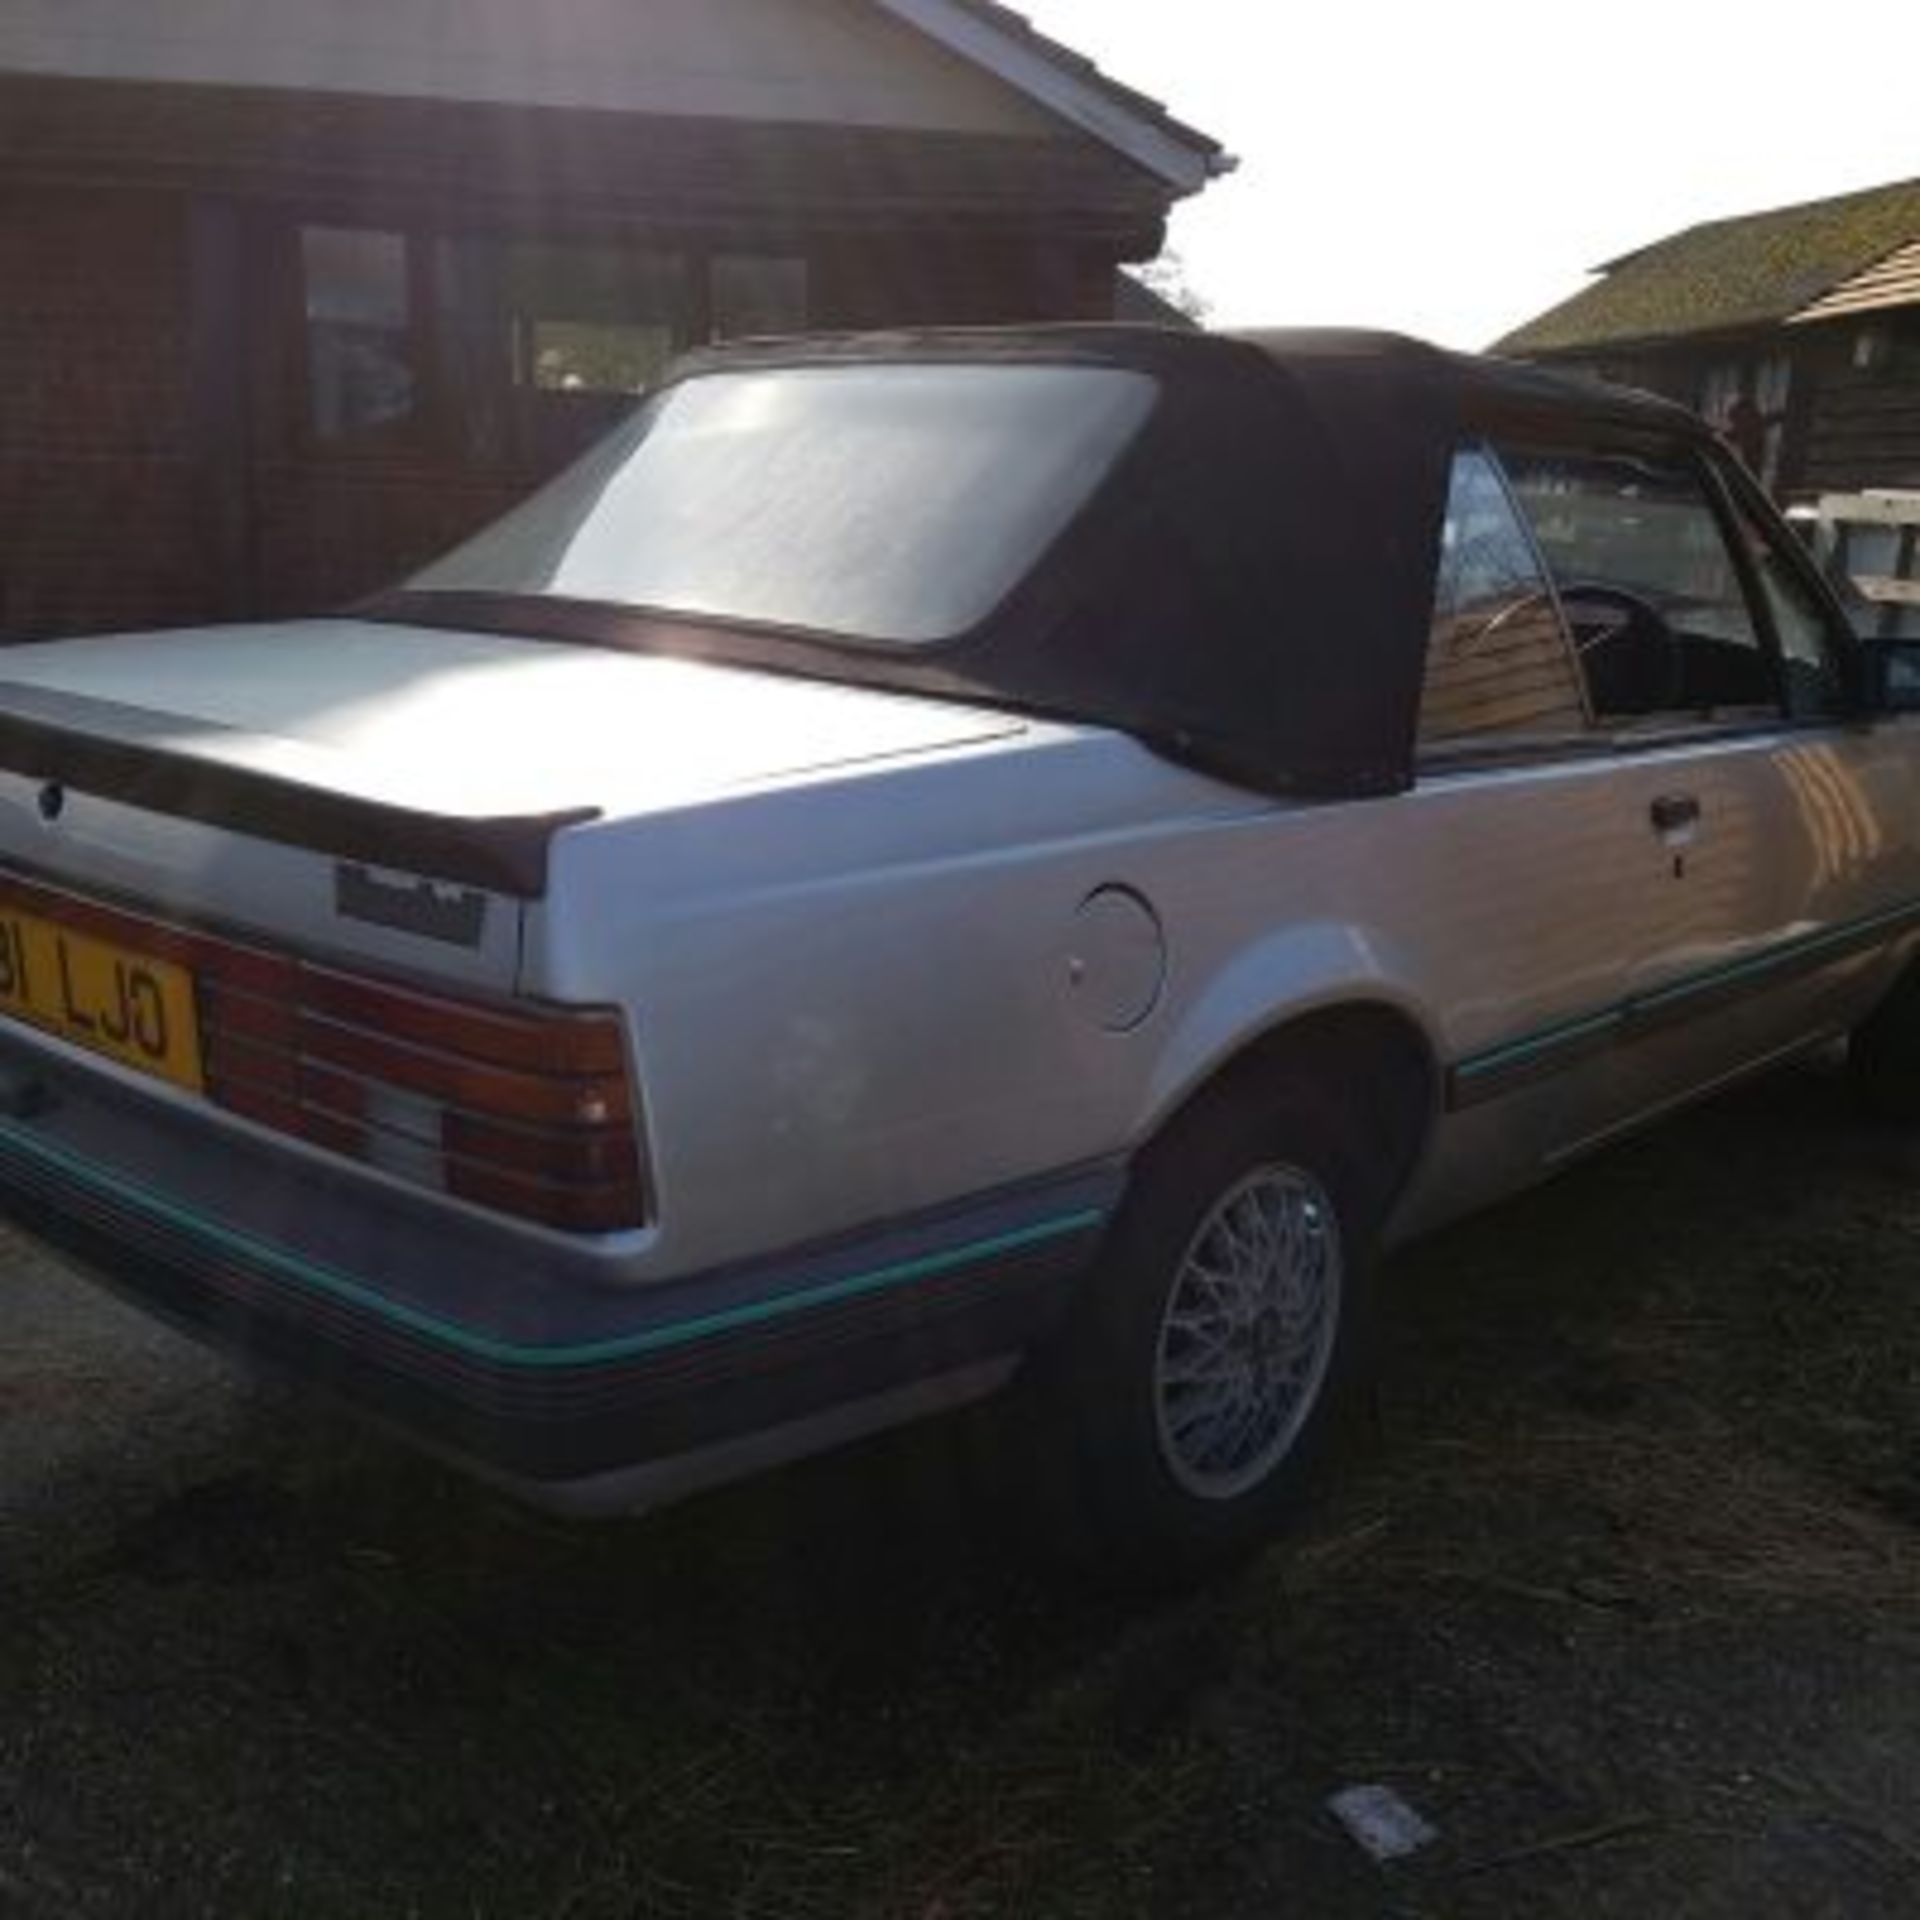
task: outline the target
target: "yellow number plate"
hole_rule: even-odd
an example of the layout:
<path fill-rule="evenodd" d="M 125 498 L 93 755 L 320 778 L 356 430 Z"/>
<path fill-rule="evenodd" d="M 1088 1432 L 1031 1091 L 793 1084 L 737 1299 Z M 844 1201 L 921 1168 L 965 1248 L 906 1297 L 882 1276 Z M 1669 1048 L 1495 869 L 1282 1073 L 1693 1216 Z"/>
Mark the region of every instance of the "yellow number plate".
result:
<path fill-rule="evenodd" d="M 0 1015 L 25 1020 L 137 1069 L 200 1092 L 204 1085 L 192 974 L 178 964 L 122 950 L 106 942 L 30 915 L 0 910 Z"/>

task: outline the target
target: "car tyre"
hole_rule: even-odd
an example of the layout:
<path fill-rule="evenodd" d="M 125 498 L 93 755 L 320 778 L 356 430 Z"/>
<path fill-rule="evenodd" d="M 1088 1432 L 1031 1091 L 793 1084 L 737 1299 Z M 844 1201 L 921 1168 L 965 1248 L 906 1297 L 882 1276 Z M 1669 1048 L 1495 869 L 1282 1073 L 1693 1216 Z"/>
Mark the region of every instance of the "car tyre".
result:
<path fill-rule="evenodd" d="M 1375 1222 L 1362 1160 L 1331 1100 L 1314 1085 L 1236 1089 L 1192 1107 L 1138 1159 L 1127 1198 L 1063 1337 L 1029 1383 L 1039 1428 L 1034 1480 L 1054 1548 L 1130 1585 L 1183 1586 L 1242 1559 L 1272 1538 L 1296 1512 L 1346 1438 L 1371 1364 Z"/>

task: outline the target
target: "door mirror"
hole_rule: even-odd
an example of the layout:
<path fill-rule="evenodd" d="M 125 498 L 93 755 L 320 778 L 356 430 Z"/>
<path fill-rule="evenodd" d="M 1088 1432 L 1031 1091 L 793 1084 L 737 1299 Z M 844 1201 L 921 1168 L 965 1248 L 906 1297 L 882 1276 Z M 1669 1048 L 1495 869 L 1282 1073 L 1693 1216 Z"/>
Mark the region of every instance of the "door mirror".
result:
<path fill-rule="evenodd" d="M 1860 652 L 1863 660 L 1866 698 L 1871 710 L 1884 713 L 1920 712 L 1920 637 L 1878 637 L 1861 639 Z"/>

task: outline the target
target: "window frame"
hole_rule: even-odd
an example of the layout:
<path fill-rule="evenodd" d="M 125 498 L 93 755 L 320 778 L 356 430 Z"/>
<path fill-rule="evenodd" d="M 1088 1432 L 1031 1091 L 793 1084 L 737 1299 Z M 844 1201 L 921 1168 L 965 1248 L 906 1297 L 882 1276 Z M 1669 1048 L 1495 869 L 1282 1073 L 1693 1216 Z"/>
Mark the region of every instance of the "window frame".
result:
<path fill-rule="evenodd" d="M 437 294 L 433 271 L 433 231 L 412 221 L 383 221 L 367 212 L 301 210 L 295 211 L 284 230 L 294 342 L 289 356 L 290 448 L 302 462 L 353 467 L 431 458 L 448 452 L 451 403 L 433 318 Z M 315 424 L 313 396 L 314 361 L 304 236 L 309 230 L 391 234 L 402 244 L 408 317 L 403 332 L 414 380 L 414 405 L 404 418 L 364 432 L 327 436 Z"/>
<path fill-rule="evenodd" d="M 1781 725 L 1797 728 L 1833 726 L 1857 712 L 1855 691 L 1859 685 L 1859 642 L 1813 558 L 1802 543 L 1774 524 L 1772 504 L 1744 468 L 1716 448 L 1694 450 L 1730 542 L 1743 588 L 1772 651 L 1780 693 Z M 1743 523 L 1752 525 L 1822 617 L 1829 659 L 1838 683 L 1839 703 L 1835 713 L 1797 716 L 1787 710 L 1786 653 L 1770 599 L 1743 534 Z"/>
<path fill-rule="evenodd" d="M 1623 716 L 1610 721 L 1596 717 L 1596 729 L 1630 745 L 1651 734 L 1666 742 L 1678 735 L 1706 737 L 1723 732 L 1747 733 L 1767 729 L 1786 716 L 1786 687 L 1775 633 L 1764 609 L 1755 605 L 1757 580 L 1749 574 L 1735 522 L 1716 493 L 1699 456 L 1699 449 L 1685 442 L 1642 441 L 1631 445 L 1593 443 L 1577 450 L 1564 444 L 1528 446 L 1528 451 L 1541 458 L 1574 460 L 1639 460 L 1659 462 L 1691 480 L 1721 542 L 1771 683 L 1770 700 L 1706 710 L 1687 708 L 1664 709 L 1642 716 Z"/>
<path fill-rule="evenodd" d="M 357 200 L 315 194 L 275 207 L 252 226 L 260 286 L 253 332 L 254 443 L 261 458 L 325 470 L 481 468 L 532 484 L 555 470 L 516 422 L 515 394 L 527 391 L 513 377 L 510 340 L 502 345 L 503 366 L 492 401 L 506 422 L 494 451 L 478 456 L 467 438 L 475 397 L 461 354 L 446 351 L 439 265 L 445 244 L 478 242 L 503 248 L 522 242 L 565 248 L 630 249 L 675 254 L 684 266 L 684 297 L 675 313 L 675 358 L 716 340 L 712 272 L 719 259 L 769 260 L 800 269 L 806 328 L 818 326 L 823 277 L 818 251 L 787 231 L 726 232 L 565 222 L 536 230 L 503 221 L 387 209 Z M 416 382 L 416 404 L 408 416 L 367 432 L 328 437 L 317 429 L 313 406 L 313 365 L 303 233 L 310 228 L 390 234 L 400 240 L 405 257 L 408 313 L 404 339 Z M 590 389 L 611 407 L 638 397 Z"/>
<path fill-rule="evenodd" d="M 1483 459 L 1537 573 L 1562 646 L 1585 720 L 1578 730 L 1487 731 L 1431 741 L 1421 739 L 1420 730 L 1446 557 L 1444 551 L 1435 572 L 1433 604 L 1422 662 L 1421 701 L 1416 711 L 1415 758 L 1416 769 L 1429 757 L 1454 762 L 1465 758 L 1481 762 L 1488 754 L 1524 753 L 1533 758 L 1564 748 L 1582 748 L 1598 731 L 1590 696 L 1561 601 L 1559 587 L 1530 520 L 1514 492 L 1501 454 L 1487 434 L 1462 435 L 1449 460 L 1448 497 L 1450 505 L 1457 466 L 1468 455 Z"/>
<path fill-rule="evenodd" d="M 1476 447 L 1488 454 L 1547 577 L 1555 610 L 1566 628 L 1557 580 L 1539 547 L 1530 516 L 1512 491 L 1506 456 L 1513 451 L 1550 459 L 1654 458 L 1691 474 L 1726 546 L 1743 604 L 1752 622 L 1773 687 L 1770 706 L 1731 708 L 1711 715 L 1680 711 L 1627 722 L 1594 721 L 1583 734 L 1465 737 L 1453 742 L 1414 742 L 1415 778 L 1615 757 L 1626 758 L 1688 744 L 1835 727 L 1855 718 L 1857 644 L 1808 554 L 1770 525 L 1771 507 L 1753 484 L 1716 450 L 1685 437 L 1637 433 L 1576 433 L 1563 423 L 1496 421 L 1471 426 L 1461 433 L 1456 452 Z M 1840 685 L 1840 705 L 1835 713 L 1795 715 L 1789 711 L 1783 648 L 1755 563 L 1740 534 L 1743 509 L 1821 611 Z"/>

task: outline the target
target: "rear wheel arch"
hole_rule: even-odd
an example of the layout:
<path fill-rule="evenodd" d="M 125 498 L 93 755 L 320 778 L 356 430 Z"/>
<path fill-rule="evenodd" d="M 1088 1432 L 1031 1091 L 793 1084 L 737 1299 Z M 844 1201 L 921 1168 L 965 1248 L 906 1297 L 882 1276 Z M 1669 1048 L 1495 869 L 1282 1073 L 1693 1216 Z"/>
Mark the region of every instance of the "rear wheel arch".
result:
<path fill-rule="evenodd" d="M 1335 1003 L 1290 1017 L 1249 1040 L 1212 1067 L 1156 1125 L 1146 1147 L 1174 1130 L 1200 1123 L 1211 1109 L 1259 1107 L 1265 1093 L 1303 1082 L 1313 1084 L 1340 1115 L 1349 1140 L 1368 1175 L 1367 1201 L 1373 1218 L 1381 1222 L 1406 1189 L 1418 1165 L 1439 1110 L 1442 1077 L 1433 1048 L 1417 1022 L 1402 1009 L 1375 999 Z"/>
<path fill-rule="evenodd" d="M 1035 1354 L 1022 1397 L 1033 1443 L 1023 1450 L 1033 1510 L 1059 1547 L 1089 1554 L 1112 1577 L 1179 1584 L 1246 1555 L 1283 1528 L 1343 1453 L 1366 1402 L 1375 1349 L 1378 1231 L 1420 1151 L 1435 1098 L 1431 1056 L 1417 1027 L 1391 1007 L 1343 1003 L 1287 1022 L 1251 1040 L 1207 1074 L 1141 1146 L 1097 1263 L 1054 1338 Z"/>

